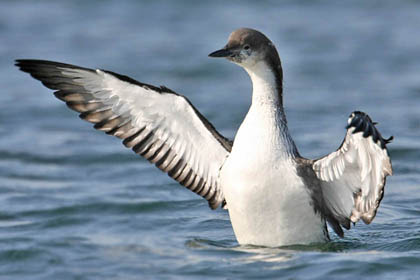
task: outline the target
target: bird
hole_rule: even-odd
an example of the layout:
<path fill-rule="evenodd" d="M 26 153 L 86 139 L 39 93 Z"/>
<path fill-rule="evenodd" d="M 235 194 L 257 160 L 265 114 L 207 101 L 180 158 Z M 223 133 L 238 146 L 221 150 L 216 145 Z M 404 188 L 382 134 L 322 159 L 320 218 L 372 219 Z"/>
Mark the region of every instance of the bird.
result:
<path fill-rule="evenodd" d="M 344 236 L 344 229 L 348 230 L 360 220 L 369 225 L 374 218 L 383 196 L 387 176 L 392 175 L 392 166 L 386 145 L 394 138 L 383 138 L 370 117 L 362 111 L 353 111 L 348 118 L 344 140 L 336 151 L 314 160 L 301 156 L 289 132 L 283 104 L 283 71 L 279 55 L 272 41 L 261 32 L 250 28 L 241 28 L 231 32 L 226 46 L 208 55 L 212 58 L 223 58 L 242 67 L 248 74 L 252 83 L 251 105 L 233 140 L 224 137 L 215 128 L 193 105 L 187 98 L 164 86 L 154 86 L 111 71 L 87 68 L 53 61 L 30 59 L 17 59 L 15 65 L 54 91 L 54 96 L 65 102 L 69 108 L 80 113 L 80 118 L 94 124 L 94 128 L 122 139 L 124 145 L 143 157 L 185 187 L 207 200 L 211 209 L 227 209 L 236 239 L 239 244 L 274 247 L 302 244 L 323 243 L 331 240 L 327 224 L 340 237 Z"/>

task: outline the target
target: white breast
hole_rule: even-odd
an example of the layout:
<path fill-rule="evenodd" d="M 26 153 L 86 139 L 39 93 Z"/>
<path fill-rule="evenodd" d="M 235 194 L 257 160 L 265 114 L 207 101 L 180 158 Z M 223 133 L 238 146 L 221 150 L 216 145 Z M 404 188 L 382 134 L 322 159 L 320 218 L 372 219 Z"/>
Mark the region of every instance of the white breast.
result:
<path fill-rule="evenodd" d="M 225 163 L 221 171 L 221 183 L 228 207 L 229 213 L 235 234 L 240 244 L 252 244 L 272 247 L 293 244 L 299 244 L 325 241 L 324 231 L 324 224 L 320 217 L 315 214 L 310 202 L 309 194 L 301 179 L 297 174 L 292 156 L 288 156 L 286 141 L 283 133 L 277 128 L 264 127 L 264 122 L 258 119 L 258 115 L 251 110 L 238 131 L 231 154 Z"/>

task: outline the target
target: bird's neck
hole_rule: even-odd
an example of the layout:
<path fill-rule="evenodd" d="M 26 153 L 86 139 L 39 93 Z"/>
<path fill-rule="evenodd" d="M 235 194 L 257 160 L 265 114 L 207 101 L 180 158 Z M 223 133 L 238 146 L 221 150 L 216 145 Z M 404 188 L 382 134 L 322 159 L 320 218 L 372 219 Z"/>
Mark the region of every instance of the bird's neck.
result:
<path fill-rule="evenodd" d="M 282 94 L 282 84 L 281 67 L 277 68 L 268 66 L 263 60 L 250 67 L 245 68 L 251 78 L 253 86 L 252 101 L 250 109 L 244 122 L 246 123 L 245 127 L 251 127 L 252 132 L 262 138 L 266 137 L 276 147 L 282 151 L 286 156 L 297 156 L 298 152 L 294 143 L 288 131 L 287 122 L 283 107 Z"/>
<path fill-rule="evenodd" d="M 283 108 L 282 91 L 282 74 L 281 69 L 276 69 L 267 64 L 265 61 L 260 61 L 249 67 L 244 68 L 248 73 L 252 81 L 253 88 L 251 108 L 261 107 L 274 113 L 275 112 L 281 115 L 281 118 L 285 120 L 284 112 Z"/>

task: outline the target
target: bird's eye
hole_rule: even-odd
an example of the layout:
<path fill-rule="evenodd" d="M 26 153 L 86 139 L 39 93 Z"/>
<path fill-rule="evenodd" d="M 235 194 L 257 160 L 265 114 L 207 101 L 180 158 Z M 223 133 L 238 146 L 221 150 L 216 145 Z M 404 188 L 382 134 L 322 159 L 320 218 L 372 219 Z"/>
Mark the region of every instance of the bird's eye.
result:
<path fill-rule="evenodd" d="M 245 45 L 244 48 L 244 50 L 249 50 L 250 48 L 250 46 L 249 45 Z"/>

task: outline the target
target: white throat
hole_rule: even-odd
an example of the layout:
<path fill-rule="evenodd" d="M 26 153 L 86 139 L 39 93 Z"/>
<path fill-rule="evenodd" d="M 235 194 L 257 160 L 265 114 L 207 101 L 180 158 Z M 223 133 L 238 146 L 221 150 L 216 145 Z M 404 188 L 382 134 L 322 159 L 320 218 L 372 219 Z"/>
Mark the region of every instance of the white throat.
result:
<path fill-rule="evenodd" d="M 267 64 L 262 59 L 254 64 L 249 65 L 245 64 L 244 68 L 249 75 L 252 81 L 253 88 L 252 101 L 252 105 L 273 106 L 278 109 L 281 105 L 281 97 L 277 91 L 276 77 L 273 72 Z M 283 108 L 280 109 L 283 110 Z"/>
<path fill-rule="evenodd" d="M 259 60 L 254 63 L 250 62 L 242 65 L 249 75 L 252 81 L 253 88 L 252 99 L 252 103 L 248 113 L 239 130 L 235 138 L 233 149 L 239 148 L 248 150 L 251 149 L 263 157 L 267 157 L 268 154 L 286 159 L 297 155 L 297 151 L 294 143 L 288 131 L 287 123 L 282 104 L 281 95 L 278 91 L 278 87 L 275 75 L 271 69 L 264 60 Z"/>

